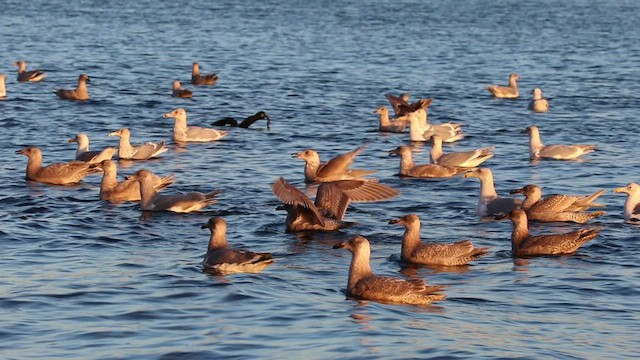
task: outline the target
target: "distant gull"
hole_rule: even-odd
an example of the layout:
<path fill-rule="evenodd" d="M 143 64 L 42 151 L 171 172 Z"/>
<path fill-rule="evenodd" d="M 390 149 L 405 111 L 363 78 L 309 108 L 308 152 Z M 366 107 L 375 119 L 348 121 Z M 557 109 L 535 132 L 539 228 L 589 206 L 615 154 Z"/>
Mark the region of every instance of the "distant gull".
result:
<path fill-rule="evenodd" d="M 211 124 L 214 126 L 226 126 L 244 128 L 248 128 L 257 121 L 262 119 L 266 119 L 267 123 L 267 127 L 268 129 L 271 123 L 271 120 L 267 114 L 263 111 L 260 111 L 255 114 L 246 118 L 239 123 L 235 118 L 231 117 L 227 117 L 216 121 Z"/>
<path fill-rule="evenodd" d="M 446 166 L 437 164 L 425 164 L 415 165 L 413 161 L 411 148 L 407 146 L 400 146 L 395 149 L 388 152 L 391 155 L 399 156 L 400 160 L 399 175 L 407 177 L 424 178 L 449 178 L 463 172 L 468 171 L 468 169 L 457 167 Z"/>
<path fill-rule="evenodd" d="M 589 144 L 567 145 L 551 145 L 545 146 L 542 142 L 540 136 L 538 126 L 531 125 L 523 131 L 528 133 L 530 139 L 529 154 L 531 160 L 543 158 L 547 158 L 559 160 L 572 160 L 577 158 L 582 155 L 587 154 L 596 150 L 597 146 Z"/>
<path fill-rule="evenodd" d="M 194 62 L 192 65 L 192 74 L 191 81 L 193 85 L 215 85 L 218 79 L 217 74 L 200 74 L 200 69 L 199 64 Z"/>
<path fill-rule="evenodd" d="M 70 143 L 77 142 L 77 148 L 75 158 L 75 160 L 82 161 L 89 163 L 94 164 L 101 162 L 101 161 L 111 159 L 116 152 L 117 151 L 115 147 L 107 147 L 101 150 L 97 150 L 91 151 L 89 147 L 89 139 L 87 135 L 83 133 L 79 133 L 73 138 L 68 141 Z"/>
<path fill-rule="evenodd" d="M 98 166 L 104 171 L 100 187 L 100 199 L 115 203 L 134 201 L 141 201 L 140 183 L 138 181 L 131 179 L 118 182 L 117 177 L 117 166 L 115 162 L 111 160 L 103 160 Z M 152 173 L 152 183 L 155 190 L 158 191 L 174 183 L 174 175 L 162 177 L 162 178 Z"/>
<path fill-rule="evenodd" d="M 404 279 L 377 275 L 372 272 L 370 264 L 370 242 L 364 237 L 359 235 L 349 240 L 335 245 L 334 248 L 343 248 L 349 250 L 352 254 L 347 286 L 347 295 L 357 299 L 370 300 L 385 303 L 395 303 L 404 304 L 425 305 L 444 300 L 447 295 L 439 293 L 445 286 L 429 286 L 421 279 Z"/>
<path fill-rule="evenodd" d="M 640 186 L 636 183 L 631 182 L 624 187 L 619 187 L 614 190 L 615 193 L 626 193 L 628 196 L 625 202 L 624 207 L 624 220 L 630 223 L 635 223 L 640 222 Z"/>
<path fill-rule="evenodd" d="M 34 146 L 31 146 L 15 152 L 18 154 L 22 154 L 28 157 L 28 162 L 26 170 L 26 179 L 38 182 L 59 185 L 69 185 L 78 183 L 89 174 L 99 173 L 102 171 L 94 164 L 78 161 L 74 161 L 66 163 L 54 163 L 42 168 L 42 153 L 40 149 Z"/>
<path fill-rule="evenodd" d="M 443 142 L 441 137 L 435 134 L 431 139 L 433 144 L 430 153 L 430 157 L 431 163 L 447 166 L 452 166 L 468 168 L 475 168 L 490 158 L 494 156 L 493 152 L 494 146 L 490 147 L 468 151 L 460 152 L 453 152 L 445 154 L 442 147 Z"/>
<path fill-rule="evenodd" d="M 509 197 L 501 197 L 496 193 L 493 175 L 490 169 L 482 167 L 470 172 L 465 173 L 464 177 L 467 178 L 473 177 L 479 179 L 481 185 L 479 198 L 476 211 L 478 215 L 483 216 L 505 214 L 519 207 L 522 202 L 520 199 Z"/>
<path fill-rule="evenodd" d="M 0 98 L 2 98 L 6 97 L 6 91 L 5 80 L 5 76 L 4 74 L 0 74 Z"/>
<path fill-rule="evenodd" d="M 160 154 L 166 152 L 168 149 L 163 142 L 149 142 L 139 145 L 132 145 L 130 142 L 130 130 L 127 128 L 122 128 L 109 134 L 109 136 L 119 136 L 118 155 L 118 159 L 135 160 L 145 160 L 156 157 Z"/>
<path fill-rule="evenodd" d="M 534 88 L 532 92 L 533 93 L 533 97 L 531 101 L 529 102 L 528 109 L 533 111 L 536 112 L 545 112 L 549 110 L 549 104 L 547 100 L 543 98 L 542 94 L 542 90 L 539 88 Z"/>
<path fill-rule="evenodd" d="M 178 80 L 174 80 L 172 84 L 172 95 L 173 97 L 182 98 L 192 98 L 192 91 L 188 89 L 185 89 L 181 88 L 181 84 Z"/>
<path fill-rule="evenodd" d="M 243 272 L 248 273 L 257 273 L 273 263 L 272 253 L 257 253 L 245 250 L 239 250 L 231 248 L 228 243 L 226 237 L 227 223 L 222 217 L 211 217 L 207 223 L 201 226 L 202 229 L 208 228 L 211 232 L 206 255 L 203 260 L 202 264 L 205 271 L 210 271 L 222 274 Z"/>
<path fill-rule="evenodd" d="M 585 223 L 594 218 L 606 214 L 604 211 L 583 212 L 591 207 L 602 207 L 604 205 L 593 202 L 606 191 L 604 189 L 587 196 L 585 195 L 571 195 L 555 194 L 542 197 L 542 193 L 541 188 L 534 184 L 530 184 L 520 189 L 510 191 L 511 194 L 521 194 L 525 196 L 525 199 L 521 205 L 521 209 L 525 210 L 529 220 L 545 222 L 566 222 Z"/>
<path fill-rule="evenodd" d="M 379 114 L 379 124 L 378 128 L 380 132 L 401 133 L 405 132 L 407 124 L 406 118 L 402 117 L 391 119 L 389 117 L 389 109 L 385 106 L 381 106 L 374 111 L 375 114 Z"/>
<path fill-rule="evenodd" d="M 308 149 L 298 153 L 291 154 L 292 157 L 301 159 L 305 161 L 305 166 L 304 170 L 305 176 L 305 182 L 309 183 L 316 182 L 322 182 L 352 179 L 362 179 L 362 177 L 376 172 L 372 170 L 368 170 L 348 169 L 355 157 L 365 148 L 366 144 L 352 151 L 339 155 L 324 163 L 321 163 L 319 155 L 314 149 Z"/>
<path fill-rule="evenodd" d="M 163 118 L 174 118 L 173 140 L 177 142 L 206 142 L 218 140 L 227 135 L 229 131 L 206 128 L 195 126 L 187 126 L 187 112 L 182 108 L 178 108 L 164 115 Z"/>
<path fill-rule="evenodd" d="M 517 83 L 516 81 L 520 78 L 516 73 L 511 73 L 509 76 L 509 86 L 490 85 L 486 88 L 497 98 L 502 98 L 513 99 L 519 97 L 519 93 Z"/>
<path fill-rule="evenodd" d="M 36 70 L 26 71 L 26 62 L 23 60 L 19 60 L 12 65 L 18 67 L 18 71 L 17 80 L 19 82 L 39 82 L 47 76 L 46 73 L 40 70 Z"/>
<path fill-rule="evenodd" d="M 87 88 L 86 84 L 90 82 L 90 77 L 86 74 L 79 75 L 77 88 L 73 90 L 57 89 L 54 92 L 60 99 L 69 100 L 85 101 L 90 99 Z"/>

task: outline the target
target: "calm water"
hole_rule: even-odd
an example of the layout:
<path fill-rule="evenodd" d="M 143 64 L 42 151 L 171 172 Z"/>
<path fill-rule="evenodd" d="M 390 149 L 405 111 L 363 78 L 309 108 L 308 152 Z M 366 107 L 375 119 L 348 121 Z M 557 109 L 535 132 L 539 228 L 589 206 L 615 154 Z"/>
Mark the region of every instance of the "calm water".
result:
<path fill-rule="evenodd" d="M 4 1 L 0 15 L 0 73 L 7 74 L 8 98 L 1 102 L 0 170 L 0 359 L 48 358 L 319 358 L 625 358 L 639 355 L 640 230 L 622 222 L 623 197 L 609 191 L 638 179 L 637 117 L 640 104 L 640 27 L 636 26 L 640 5 L 635 1 L 537 1 L 402 1 L 324 2 L 224 1 L 209 3 L 162 1 Z M 387 103 L 383 94 L 406 91 L 417 97 L 433 97 L 431 121 L 464 121 L 467 138 L 445 150 L 464 150 L 495 144 L 497 156 L 486 163 L 494 172 L 499 193 L 535 182 L 546 192 L 585 194 L 604 188 L 608 214 L 593 223 L 607 228 L 574 256 L 514 261 L 510 255 L 510 222 L 481 221 L 474 212 L 480 186 L 474 178 L 439 181 L 404 180 L 394 176 L 399 162 L 385 153 L 408 140 L 408 135 L 376 133 L 374 109 Z M 30 143 L 42 147 L 45 163 L 71 160 L 76 147 L 66 141 L 80 131 L 88 134 L 94 149 L 117 144 L 107 133 L 130 126 L 134 142 L 170 140 L 172 122 L 161 115 L 177 107 L 186 107 L 191 124 L 204 125 L 226 116 L 244 117 L 264 109 L 274 121 L 269 131 L 262 121 L 252 130 L 235 129 L 221 142 L 172 147 L 160 160 L 120 167 L 120 177 L 143 167 L 160 174 L 175 174 L 178 182 L 165 192 L 224 190 L 220 203 L 199 214 L 156 214 L 142 219 L 137 204 L 112 205 L 98 200 L 99 175 L 76 187 L 29 185 L 23 180 L 26 158 L 13 152 Z M 284 232 L 284 216 L 269 186 L 280 175 L 302 187 L 302 162 L 289 154 L 313 146 L 324 159 L 370 143 L 354 166 L 375 169 L 381 181 L 402 190 L 401 196 L 388 202 L 352 205 L 346 219 L 360 224 L 341 232 L 302 237 Z M 356 234 L 366 235 L 372 243 L 372 267 L 381 274 L 424 278 L 435 284 L 448 284 L 447 300 L 429 308 L 348 301 L 344 294 L 350 254 L 330 246 Z M 421 215 L 423 237 L 436 242 L 468 238 L 493 250 L 491 254 L 463 270 L 403 269 L 397 261 L 402 228 L 386 224 L 389 219 L 412 212 Z M 228 220 L 230 244 L 273 253 L 278 261 L 259 275 L 211 276 L 200 271 L 209 233 L 199 227 L 215 214 Z M 527 137 L 519 131 L 535 122 L 547 143 L 597 143 L 601 149 L 583 162 L 527 162 Z M 60 101 L 51 93 L 55 87 L 73 87 L 80 72 L 89 73 L 91 101 L 85 104 Z M 515 101 L 493 100 L 483 87 L 492 83 L 506 83 L 509 72 L 519 72 L 523 97 Z M 49 73 L 41 84 L 17 84 L 11 63 L 19 59 Z M 193 88 L 189 83 L 191 62 L 198 61 L 204 72 L 218 72 L 221 80 L 215 87 Z M 537 115 L 525 110 L 532 87 L 541 87 L 551 103 L 551 112 Z M 195 91 L 193 100 L 171 99 L 170 84 L 176 78 Z M 535 232 L 560 232 L 578 228 L 570 224 L 534 225 Z M 415 160 L 428 162 L 428 146 Z"/>

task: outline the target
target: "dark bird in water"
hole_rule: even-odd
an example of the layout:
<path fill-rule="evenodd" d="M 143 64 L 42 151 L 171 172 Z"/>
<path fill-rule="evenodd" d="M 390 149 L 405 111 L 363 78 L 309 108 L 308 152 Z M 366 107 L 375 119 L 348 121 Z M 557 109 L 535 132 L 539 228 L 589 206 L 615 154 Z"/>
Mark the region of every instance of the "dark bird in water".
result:
<path fill-rule="evenodd" d="M 259 120 L 263 119 L 267 119 L 267 128 L 270 128 L 271 121 L 268 115 L 264 111 L 260 111 L 253 115 L 246 118 L 239 123 L 235 118 L 231 117 L 227 117 L 216 121 L 211 124 L 214 126 L 228 126 L 233 127 L 248 128 L 254 123 Z"/>

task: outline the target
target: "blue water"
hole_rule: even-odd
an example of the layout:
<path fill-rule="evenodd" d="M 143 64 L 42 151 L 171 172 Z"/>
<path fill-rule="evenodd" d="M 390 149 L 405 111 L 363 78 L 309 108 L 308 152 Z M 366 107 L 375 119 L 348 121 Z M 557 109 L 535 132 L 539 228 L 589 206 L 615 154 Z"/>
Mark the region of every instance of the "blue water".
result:
<path fill-rule="evenodd" d="M 609 191 L 639 178 L 637 116 L 640 105 L 640 28 L 637 24 L 640 3 L 633 1 L 378 1 L 217 1 L 4 1 L 0 13 L 0 72 L 7 75 L 7 98 L 0 102 L 0 219 L 0 358 L 108 359 L 123 358 L 166 359 L 233 358 L 631 358 L 639 355 L 640 229 L 623 223 L 623 197 Z M 535 182 L 547 193 L 587 194 L 604 187 L 608 214 L 592 222 L 606 229 L 573 256 L 515 260 L 510 257 L 510 222 L 483 221 L 474 213 L 480 184 L 474 179 L 456 178 L 444 181 L 407 180 L 396 177 L 398 159 L 387 157 L 387 151 L 408 142 L 408 134 L 378 134 L 373 110 L 386 103 L 384 94 L 406 91 L 417 97 L 433 97 L 429 120 L 463 122 L 467 138 L 444 151 L 496 146 L 496 156 L 485 164 L 493 170 L 499 194 Z M 224 190 L 219 203 L 200 213 L 180 215 L 165 213 L 142 217 L 137 204 L 112 205 L 98 200 L 99 176 L 88 177 L 81 185 L 66 188 L 24 182 L 25 157 L 14 153 L 27 144 L 42 147 L 45 163 L 72 160 L 75 148 L 66 141 L 81 131 L 88 134 L 93 148 L 117 145 L 107 134 L 127 125 L 132 130 L 132 142 L 171 140 L 172 122 L 161 115 L 177 107 L 185 107 L 191 124 L 204 125 L 226 116 L 245 117 L 263 109 L 274 120 L 270 129 L 260 121 L 251 130 L 235 129 L 222 142 L 175 146 L 158 160 L 119 167 L 120 177 L 144 167 L 163 175 L 174 173 L 178 181 L 165 192 Z M 359 224 L 340 232 L 301 236 L 284 232 L 284 216 L 269 186 L 280 175 L 302 188 L 303 163 L 289 154 L 312 146 L 326 159 L 366 143 L 370 142 L 353 167 L 375 169 L 381 182 L 400 189 L 402 195 L 388 202 L 352 205 L 345 219 Z M 344 295 L 350 255 L 331 246 L 356 234 L 364 235 L 372 242 L 372 268 L 382 275 L 423 278 L 434 284 L 446 284 L 448 299 L 429 308 L 350 301 Z M 422 238 L 437 242 L 468 238 L 480 246 L 490 246 L 492 253 L 467 268 L 447 271 L 424 268 L 403 269 L 397 261 L 402 230 L 386 222 L 410 212 L 422 216 Z M 276 262 L 261 273 L 220 277 L 203 273 L 200 265 L 209 236 L 200 226 L 212 216 L 223 216 L 228 222 L 231 245 L 275 254 Z M 596 143 L 600 149 L 582 162 L 528 162 L 526 136 L 519 131 L 531 124 L 539 125 L 545 143 Z M 61 102 L 52 92 L 55 87 L 74 88 L 79 72 L 91 75 L 89 103 Z M 484 86 L 506 82 L 509 72 L 519 73 L 522 97 L 515 101 L 492 99 Z M 13 63 L 21 58 L 49 74 L 40 84 L 16 83 Z M 189 84 L 191 63 L 196 60 L 204 71 L 220 74 L 217 86 L 195 88 Z M 552 107 L 547 114 L 534 114 L 526 109 L 530 90 L 541 86 Z M 170 98 L 170 83 L 176 78 L 195 93 L 193 100 Z M 561 232 L 581 227 L 573 224 L 535 224 L 534 233 Z M 428 162 L 428 145 L 415 161 Z"/>

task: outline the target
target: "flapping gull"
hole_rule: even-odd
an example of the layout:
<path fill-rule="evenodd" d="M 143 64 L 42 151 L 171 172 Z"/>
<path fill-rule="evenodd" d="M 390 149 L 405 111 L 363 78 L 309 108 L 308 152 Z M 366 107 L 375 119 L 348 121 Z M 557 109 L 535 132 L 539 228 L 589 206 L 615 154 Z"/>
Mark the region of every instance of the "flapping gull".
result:
<path fill-rule="evenodd" d="M 339 155 L 324 163 L 321 163 L 319 155 L 314 149 L 308 149 L 298 153 L 291 154 L 292 157 L 301 159 L 305 161 L 305 166 L 304 170 L 305 176 L 305 182 L 309 183 L 316 182 L 322 182 L 352 179 L 360 179 L 365 176 L 376 172 L 371 170 L 348 169 L 355 157 L 362 151 L 366 144 L 350 152 Z"/>
<path fill-rule="evenodd" d="M 172 83 L 172 97 L 183 98 L 192 98 L 193 94 L 191 90 L 181 88 L 181 84 L 178 80 L 174 80 Z"/>
<path fill-rule="evenodd" d="M 381 106 L 374 111 L 375 114 L 379 114 L 379 124 L 378 128 L 380 132 L 403 133 L 405 131 L 407 124 L 406 118 L 402 117 L 391 119 L 389 117 L 389 109 L 385 106 Z"/>
<path fill-rule="evenodd" d="M 214 126 L 226 126 L 244 128 L 248 128 L 257 121 L 262 119 L 266 119 L 267 123 L 267 127 L 268 129 L 271 123 L 271 120 L 267 114 L 263 111 L 260 111 L 255 114 L 246 118 L 239 123 L 235 118 L 231 117 L 224 118 L 216 121 L 211 124 Z"/>
<path fill-rule="evenodd" d="M 118 182 L 117 177 L 117 166 L 115 162 L 111 160 L 103 160 L 98 166 L 104 171 L 100 189 L 100 199 L 115 203 L 141 200 L 140 184 L 138 181 L 131 179 Z M 162 178 L 152 173 L 152 184 L 154 189 L 158 191 L 174 183 L 174 179 L 173 174 Z"/>
<path fill-rule="evenodd" d="M 633 223 L 640 222 L 640 185 L 632 182 L 623 187 L 616 188 L 613 192 L 620 193 L 626 193 L 628 196 L 625 202 L 624 207 L 624 217 L 625 221 Z"/>
<path fill-rule="evenodd" d="M 400 117 L 420 109 L 425 109 L 429 106 L 433 99 L 425 99 L 419 98 L 416 102 L 412 103 L 408 102 L 410 97 L 408 93 L 402 93 L 400 98 L 390 94 L 385 95 L 389 101 L 396 115 L 396 116 Z"/>
<path fill-rule="evenodd" d="M 243 272 L 250 273 L 257 273 L 273 263 L 272 253 L 257 253 L 245 250 L 239 250 L 231 248 L 228 243 L 226 237 L 227 223 L 223 218 L 217 217 L 211 217 L 207 223 L 201 226 L 202 229 L 208 228 L 211 232 L 206 255 L 202 263 L 204 270 L 222 274 Z"/>
<path fill-rule="evenodd" d="M 4 74 L 0 74 L 0 98 L 2 98 L 6 97 L 6 91 L 5 80 L 5 76 Z"/>
<path fill-rule="evenodd" d="M 337 230 L 343 226 L 342 220 L 350 203 L 355 202 L 369 202 L 386 200 L 398 195 L 399 191 L 382 184 L 361 180 L 344 180 L 321 183 L 318 188 L 315 203 L 304 193 L 289 183 L 281 177 L 272 184 L 272 190 L 274 194 L 285 205 L 279 208 L 287 211 L 286 227 L 289 232 L 312 230 L 321 230 L 328 231 Z"/>
<path fill-rule="evenodd" d="M 164 115 L 163 118 L 174 118 L 173 140 L 177 142 L 205 142 L 218 140 L 227 135 L 228 131 L 206 128 L 195 126 L 187 126 L 187 112 L 182 108 L 178 108 Z"/>
<path fill-rule="evenodd" d="M 429 141 L 433 135 L 437 135 L 441 137 L 444 142 L 455 142 L 465 137 L 461 128 L 461 124 L 447 123 L 434 125 L 427 123 L 427 117 L 426 110 L 421 109 L 406 115 L 406 120 L 408 121 L 410 129 L 410 141 Z"/>
<path fill-rule="evenodd" d="M 133 179 L 140 182 L 141 209 L 145 211 L 168 211 L 184 213 L 197 211 L 205 207 L 217 203 L 215 196 L 221 192 L 216 191 L 205 194 L 200 192 L 194 192 L 182 194 L 163 195 L 158 193 L 155 189 L 153 183 L 153 175 L 150 171 L 142 169 L 138 171 L 134 174 L 125 178 L 126 180 Z"/>
<path fill-rule="evenodd" d="M 520 189 L 510 191 L 511 194 L 521 194 L 525 196 L 525 199 L 521 205 L 521 209 L 525 210 L 529 220 L 547 222 L 565 221 L 579 223 L 585 223 L 594 218 L 606 214 L 604 211 L 583 212 L 591 207 L 604 206 L 593 202 L 606 191 L 604 189 L 590 195 L 568 195 L 556 194 L 545 196 L 543 199 L 541 188 L 534 184 L 530 184 Z"/>
<path fill-rule="evenodd" d="M 447 166 L 451 166 L 469 168 L 475 168 L 490 158 L 494 156 L 493 152 L 494 146 L 470 151 L 459 152 L 455 152 L 444 154 L 442 146 L 443 142 L 441 136 L 435 135 L 431 137 L 433 144 L 430 153 L 430 157 L 431 163 Z"/>
<path fill-rule="evenodd" d="M 533 96 L 532 100 L 529 102 L 528 109 L 533 111 L 536 112 L 545 112 L 549 110 L 549 104 L 547 100 L 543 98 L 542 94 L 542 90 L 539 88 L 534 88 L 532 92 Z"/>
<path fill-rule="evenodd" d="M 168 150 L 165 146 L 164 142 L 149 142 L 139 145 L 132 145 L 130 142 L 130 130 L 127 128 L 122 128 L 109 134 L 109 136 L 119 136 L 118 155 L 119 159 L 136 160 L 144 160 L 157 157 L 158 155 L 167 151 Z"/>
<path fill-rule="evenodd" d="M 47 76 L 46 73 L 40 70 L 36 70 L 26 71 L 26 63 L 24 60 L 20 60 L 12 65 L 18 67 L 18 71 L 17 80 L 19 82 L 38 82 L 42 80 Z"/>
<path fill-rule="evenodd" d="M 513 223 L 513 229 L 511 238 L 512 244 L 512 257 L 519 257 L 572 254 L 576 251 L 584 244 L 598 235 L 602 228 L 586 228 L 562 234 L 529 235 L 527 214 L 521 209 L 516 209 L 507 215 Z"/>
<path fill-rule="evenodd" d="M 218 78 L 217 74 L 200 74 L 200 68 L 198 63 L 192 63 L 192 74 L 191 81 L 193 85 L 213 85 L 217 83 Z"/>
<path fill-rule="evenodd" d="M 551 145 L 545 146 L 542 142 L 540 136 L 538 126 L 531 125 L 524 130 L 528 133 L 530 139 L 529 154 L 531 160 L 543 158 L 549 158 L 559 160 L 572 160 L 577 158 L 582 155 L 595 151 L 597 147 L 596 145 L 585 144 L 569 145 Z"/>
<path fill-rule="evenodd" d="M 42 168 L 42 153 L 39 148 L 32 146 L 23 149 L 16 152 L 18 154 L 22 154 L 28 157 L 28 162 L 26 170 L 26 179 L 39 182 L 60 185 L 67 185 L 79 183 L 85 177 L 90 174 L 102 172 L 97 168 L 95 164 L 91 164 L 79 161 L 74 161 L 66 163 L 54 163 Z"/>
<path fill-rule="evenodd" d="M 420 235 L 420 218 L 415 214 L 409 214 L 402 217 L 389 221 L 389 224 L 401 224 L 406 228 L 402 238 L 401 259 L 406 262 L 429 265 L 452 266 L 456 266 L 465 265 L 469 262 L 489 253 L 486 248 L 475 248 L 472 242 L 468 240 L 464 240 L 452 243 L 422 243 Z"/>
<path fill-rule="evenodd" d="M 414 165 L 411 148 L 407 146 L 398 146 L 396 149 L 389 151 L 389 155 L 395 155 L 400 157 L 400 163 L 399 174 L 402 176 L 420 178 L 449 178 L 463 172 L 468 171 L 468 169 L 457 167 L 445 166 L 437 164 L 428 164 Z"/>
<path fill-rule="evenodd" d="M 522 202 L 520 199 L 509 197 L 500 197 L 495 190 L 493 174 L 489 168 L 479 168 L 473 171 L 465 173 L 464 177 L 469 178 L 471 177 L 480 179 L 480 194 L 476 210 L 478 215 L 485 216 L 503 214 L 507 213 L 519 207 Z"/>
<path fill-rule="evenodd" d="M 439 293 L 445 286 L 429 286 L 421 279 L 404 279 L 377 275 L 372 272 L 370 264 L 370 243 L 364 236 L 357 236 L 350 240 L 334 245 L 334 248 L 343 248 L 349 250 L 352 254 L 347 287 L 348 296 L 359 299 L 376 301 L 386 303 L 425 305 L 446 299 L 446 295 Z"/>
<path fill-rule="evenodd" d="M 487 86 L 487 90 L 492 93 L 494 97 L 501 98 L 506 98 L 511 99 L 519 97 L 519 93 L 517 83 L 516 81 L 520 78 L 516 73 L 511 73 L 509 76 L 509 85 L 507 86 L 491 85 Z"/>
<path fill-rule="evenodd" d="M 85 101 L 90 99 L 87 88 L 86 84 L 90 82 L 90 77 L 86 74 L 79 75 L 78 84 L 76 89 L 69 90 L 63 89 L 56 89 L 54 92 L 60 99 L 69 100 Z"/>
<path fill-rule="evenodd" d="M 94 164 L 101 162 L 101 161 L 111 159 L 116 152 L 117 151 L 115 147 L 107 147 L 101 150 L 97 150 L 91 151 L 89 148 L 89 139 L 87 135 L 83 133 L 79 133 L 73 138 L 69 140 L 69 143 L 77 142 L 77 148 L 75 158 L 75 160 L 81 161 L 89 163 Z"/>

